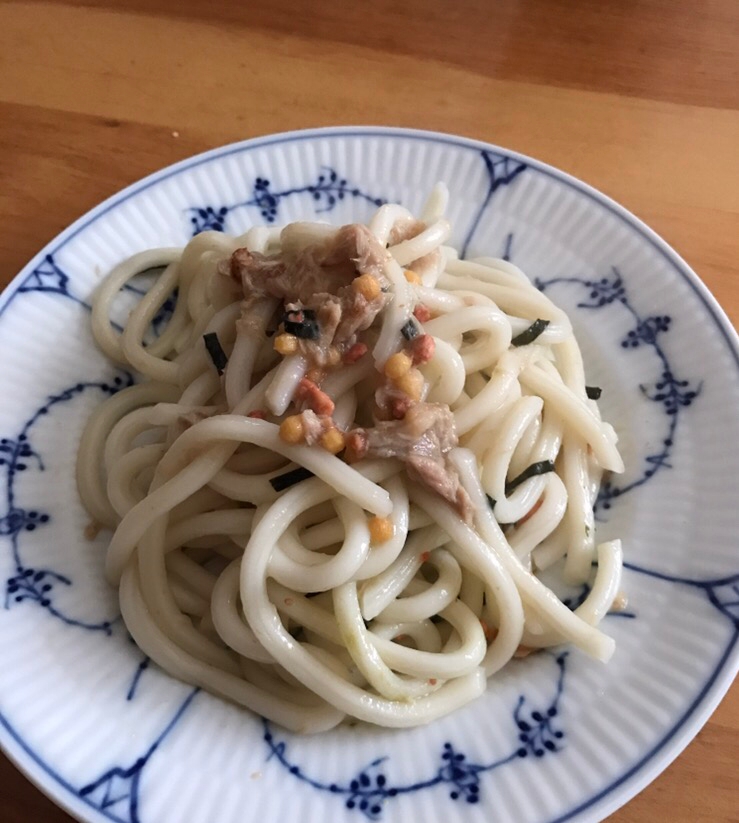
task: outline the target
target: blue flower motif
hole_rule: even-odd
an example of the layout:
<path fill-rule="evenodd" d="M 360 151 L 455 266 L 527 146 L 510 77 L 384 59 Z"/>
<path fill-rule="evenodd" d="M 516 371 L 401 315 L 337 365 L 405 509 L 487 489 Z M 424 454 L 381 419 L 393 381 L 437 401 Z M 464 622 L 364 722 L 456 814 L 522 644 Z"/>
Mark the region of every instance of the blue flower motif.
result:
<path fill-rule="evenodd" d="M 0 467 L 7 466 L 9 471 L 25 471 L 28 467 L 28 458 L 34 458 L 38 463 L 39 467 L 43 469 L 43 464 L 39 455 L 31 448 L 26 433 L 21 433 L 17 439 L 3 438 L 0 439 Z"/>
<path fill-rule="evenodd" d="M 225 231 L 225 223 L 226 217 L 229 211 L 229 207 L 223 206 L 219 208 L 215 208 L 210 206 L 190 209 L 193 214 L 190 219 L 193 229 L 193 235 L 209 230 L 221 232 Z"/>
<path fill-rule="evenodd" d="M 30 532 L 34 531 L 38 526 L 46 524 L 49 520 L 49 515 L 45 513 L 40 513 L 34 510 L 28 511 L 20 507 L 14 506 L 0 519 L 0 536 L 14 536 L 24 530 Z"/>
<path fill-rule="evenodd" d="M 514 712 L 514 717 L 519 733 L 519 743 L 521 744 L 516 753 L 518 757 L 524 758 L 532 754 L 538 758 L 543 757 L 547 752 L 552 753 L 560 750 L 564 734 L 562 730 L 554 727 L 555 719 L 558 715 L 558 698 L 545 711 L 533 710 L 525 715 L 524 711 L 526 700 L 521 696 Z M 556 659 L 562 673 L 567 654 L 565 651 Z"/>
<path fill-rule="evenodd" d="M 443 763 L 439 773 L 443 781 L 451 786 L 449 795 L 452 800 L 463 799 L 472 804 L 478 803 L 480 798 L 480 772 L 484 771 L 484 767 L 468 762 L 465 755 L 457 751 L 450 742 L 446 742 L 441 756 Z"/>
<path fill-rule="evenodd" d="M 375 820 L 380 818 L 383 806 L 383 802 L 387 797 L 395 796 L 388 791 L 386 775 L 378 768 L 388 758 L 379 758 L 371 763 L 354 778 L 349 784 L 349 792 L 345 804 L 347 809 L 356 809 L 364 814 L 368 819 Z M 334 787 L 333 792 L 339 789 L 333 783 Z"/>
<path fill-rule="evenodd" d="M 616 301 L 624 302 L 625 298 L 625 288 L 620 274 L 614 266 L 611 277 L 605 277 L 597 281 L 583 281 L 583 284 L 590 289 L 589 296 L 589 301 L 578 302 L 578 306 L 584 308 L 599 308 L 610 304 Z"/>
<path fill-rule="evenodd" d="M 549 280 L 534 278 L 534 285 L 541 291 L 545 291 L 548 287 L 557 283 L 576 283 L 588 289 L 588 298 L 576 304 L 578 308 L 595 309 L 609 305 L 617 301 L 626 305 L 628 301 L 624 283 L 619 270 L 613 267 L 610 276 L 604 277 L 598 280 L 594 280 L 582 278 L 553 278 Z"/>
<path fill-rule="evenodd" d="M 644 344 L 652 346 L 656 343 L 658 335 L 669 330 L 672 320 L 670 316 L 664 315 L 659 315 L 639 320 L 635 329 L 629 331 L 621 343 L 622 348 L 637 348 Z"/>
<path fill-rule="evenodd" d="M 11 597 L 17 604 L 26 600 L 33 600 L 43 607 L 49 607 L 51 603 L 51 594 L 55 583 L 72 584 L 69 579 L 52 571 L 44 569 L 36 570 L 29 568 L 18 567 L 15 575 L 10 577 L 6 583 L 6 608 Z"/>
<path fill-rule="evenodd" d="M 692 386 L 690 381 L 677 379 L 669 369 L 665 369 L 658 381 L 651 385 L 640 384 L 640 390 L 648 399 L 662 404 L 667 415 L 676 415 L 680 407 L 686 407 L 691 405 L 695 398 L 699 395 L 702 388 L 702 383 L 697 386 Z"/>
<path fill-rule="evenodd" d="M 276 196 L 270 192 L 270 181 L 265 178 L 257 177 L 253 189 L 253 197 L 251 202 L 259 208 L 262 217 L 268 222 L 274 222 L 277 214 L 277 209 L 280 195 Z"/>
<path fill-rule="evenodd" d="M 108 620 L 97 623 L 86 622 L 72 618 L 62 612 L 54 605 L 53 598 L 55 586 L 59 584 L 71 587 L 72 581 L 67 577 L 49 569 L 36 569 L 18 565 L 14 574 L 7 579 L 5 590 L 5 609 L 9 608 L 11 604 L 18 604 L 28 601 L 35 603 L 50 614 L 68 625 L 93 631 L 100 631 L 107 635 L 111 635 L 117 619 L 112 621 Z M 36 513 L 30 512 L 25 528 L 27 530 L 36 523 L 48 522 L 48 516 L 43 514 L 33 518 L 29 516 Z"/>
<path fill-rule="evenodd" d="M 321 166 L 314 183 L 278 191 L 273 190 L 271 181 L 267 177 L 258 176 L 254 182 L 249 199 L 235 204 L 217 207 L 212 206 L 192 207 L 188 210 L 192 215 L 190 219 L 193 229 L 193 235 L 205 230 L 225 231 L 226 216 L 237 208 L 256 207 L 265 222 L 274 223 L 277 218 L 281 202 L 287 198 L 306 194 L 310 195 L 314 203 L 314 209 L 317 214 L 331 211 L 341 201 L 348 197 L 361 199 L 379 207 L 386 201 L 370 194 L 353 185 L 333 168 L 328 166 Z"/>

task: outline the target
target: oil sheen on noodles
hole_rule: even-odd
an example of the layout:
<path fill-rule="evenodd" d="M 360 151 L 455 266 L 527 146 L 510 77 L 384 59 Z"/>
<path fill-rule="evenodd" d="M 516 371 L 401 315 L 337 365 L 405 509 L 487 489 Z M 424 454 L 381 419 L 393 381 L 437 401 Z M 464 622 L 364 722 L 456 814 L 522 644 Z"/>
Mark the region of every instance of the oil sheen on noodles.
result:
<path fill-rule="evenodd" d="M 541 648 L 570 643 L 598 661 L 608 661 L 615 644 L 597 625 L 619 599 L 622 561 L 620 541 L 596 544 L 592 505 L 604 471 L 623 471 L 614 431 L 600 416 L 568 318 L 511 263 L 497 259 L 460 260 L 448 241 L 447 191 L 438 185 L 418 220 L 398 205 L 382 205 L 367 226 L 345 227 L 350 249 L 342 256 L 338 230 L 316 222 L 250 230 L 240 238 L 204 231 L 182 248 L 140 252 L 112 270 L 95 295 L 92 316 L 94 338 L 105 355 L 141 375 L 137 385 L 117 393 L 94 411 L 82 436 L 77 465 L 78 488 L 95 527 L 113 531 L 105 563 L 109 582 L 118 588 L 124 622 L 141 649 L 168 672 L 298 732 L 322 732 L 349 717 L 393 728 L 427 723 L 474 700 L 504 665 Z M 110 318 L 122 287 L 146 270 L 154 282 L 118 331 Z M 539 577 L 544 571 L 570 584 L 590 583 L 590 595 L 572 612 Z M 348 331 L 325 334 L 326 309 L 339 288 L 345 320 L 350 306 L 367 312 Z M 312 304 L 305 279 L 293 295 L 262 285 L 307 276 L 300 266 L 319 272 L 314 291 L 329 293 Z M 175 296 L 176 308 L 159 338 L 147 339 L 152 321 L 166 300 Z M 371 250 L 362 261 L 352 242 Z"/>

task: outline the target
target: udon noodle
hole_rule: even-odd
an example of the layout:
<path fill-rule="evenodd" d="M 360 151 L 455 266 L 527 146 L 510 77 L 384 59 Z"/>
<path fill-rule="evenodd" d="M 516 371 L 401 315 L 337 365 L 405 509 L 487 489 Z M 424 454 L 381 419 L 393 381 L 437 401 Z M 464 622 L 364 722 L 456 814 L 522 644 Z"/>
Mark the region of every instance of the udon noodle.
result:
<path fill-rule="evenodd" d="M 94 296 L 91 328 L 102 352 L 142 377 L 136 385 L 118 392 L 94 411 L 82 436 L 77 465 L 78 490 L 94 524 L 113 531 L 106 557 L 106 575 L 118 590 L 124 623 L 140 648 L 166 671 L 294 730 L 317 733 L 350 718 L 395 728 L 427 723 L 479 697 L 491 677 L 514 658 L 566 642 L 605 662 L 615 645 L 597 626 L 620 592 L 621 542 L 596 543 L 593 506 L 603 471 L 622 471 L 614 430 L 600 416 L 568 318 L 511 263 L 498 259 L 461 260 L 450 245 L 444 186 L 435 187 L 419 220 L 398 205 L 382 205 L 366 226 L 332 228 L 318 222 L 253 228 L 239 238 L 209 231 L 197 235 L 184 247 L 140 252 L 113 269 Z M 118 330 L 111 320 L 114 298 L 133 277 L 155 269 L 155 281 Z M 568 584 L 590 583 L 589 594 L 573 612 L 538 577 L 549 569 Z M 175 296 L 177 305 L 160 336 L 147 340 L 151 323 L 165 302 Z"/>

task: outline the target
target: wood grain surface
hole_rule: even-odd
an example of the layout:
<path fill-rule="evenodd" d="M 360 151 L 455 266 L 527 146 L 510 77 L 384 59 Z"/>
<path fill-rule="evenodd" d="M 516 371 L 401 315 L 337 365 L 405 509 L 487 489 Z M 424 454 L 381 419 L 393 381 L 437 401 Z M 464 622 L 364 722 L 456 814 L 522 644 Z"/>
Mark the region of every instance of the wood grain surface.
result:
<path fill-rule="evenodd" d="M 739 321 L 739 6 L 738 0 L 456 0 L 376 0 L 372 3 L 277 0 L 255 3 L 226 0 L 69 0 L 65 2 L 3 2 L 0 7 L 0 284 L 5 285 L 39 248 L 84 211 L 141 176 L 194 153 L 235 140 L 290 129 L 339 124 L 403 125 L 458 133 L 510 147 L 565 169 L 612 196 L 647 222 L 685 257 L 713 292 L 736 326 Z M 664 818 L 674 823 L 738 823 L 739 689 L 736 684 L 695 741 L 653 784 L 609 819 L 615 823 L 645 823 Z M 0 819 L 6 823 L 70 820 L 0 756 Z"/>

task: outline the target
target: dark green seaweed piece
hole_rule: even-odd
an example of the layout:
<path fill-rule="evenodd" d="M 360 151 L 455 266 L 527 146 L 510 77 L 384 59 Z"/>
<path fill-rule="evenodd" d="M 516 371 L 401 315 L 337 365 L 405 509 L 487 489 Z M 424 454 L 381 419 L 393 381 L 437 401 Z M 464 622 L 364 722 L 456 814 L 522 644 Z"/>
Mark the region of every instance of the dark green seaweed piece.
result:
<path fill-rule="evenodd" d="M 540 475 L 554 471 L 554 463 L 550 460 L 535 462 L 529 466 L 522 472 L 505 486 L 505 494 L 507 496 L 522 483 L 532 477 Z"/>
<path fill-rule="evenodd" d="M 405 340 L 409 341 L 416 337 L 419 334 L 419 330 L 417 326 L 414 321 L 409 319 L 406 323 L 401 329 L 401 333 Z"/>
<path fill-rule="evenodd" d="M 511 345 L 517 347 L 528 345 L 537 339 L 544 331 L 550 323 L 550 320 L 536 319 L 529 327 L 512 339 Z"/>
<path fill-rule="evenodd" d="M 286 312 L 283 318 L 283 324 L 286 332 L 292 334 L 301 339 L 314 340 L 320 338 L 320 329 L 316 317 L 316 311 L 309 309 L 301 309 L 296 311 Z"/>
<path fill-rule="evenodd" d="M 228 358 L 221 345 L 216 333 L 213 332 L 203 335 L 204 344 L 211 359 L 220 376 L 223 372 L 228 362 Z"/>
<path fill-rule="evenodd" d="M 275 491 L 279 492 L 291 487 L 299 482 L 313 477 L 314 473 L 304 467 L 300 467 L 272 478 L 269 481 Z"/>

